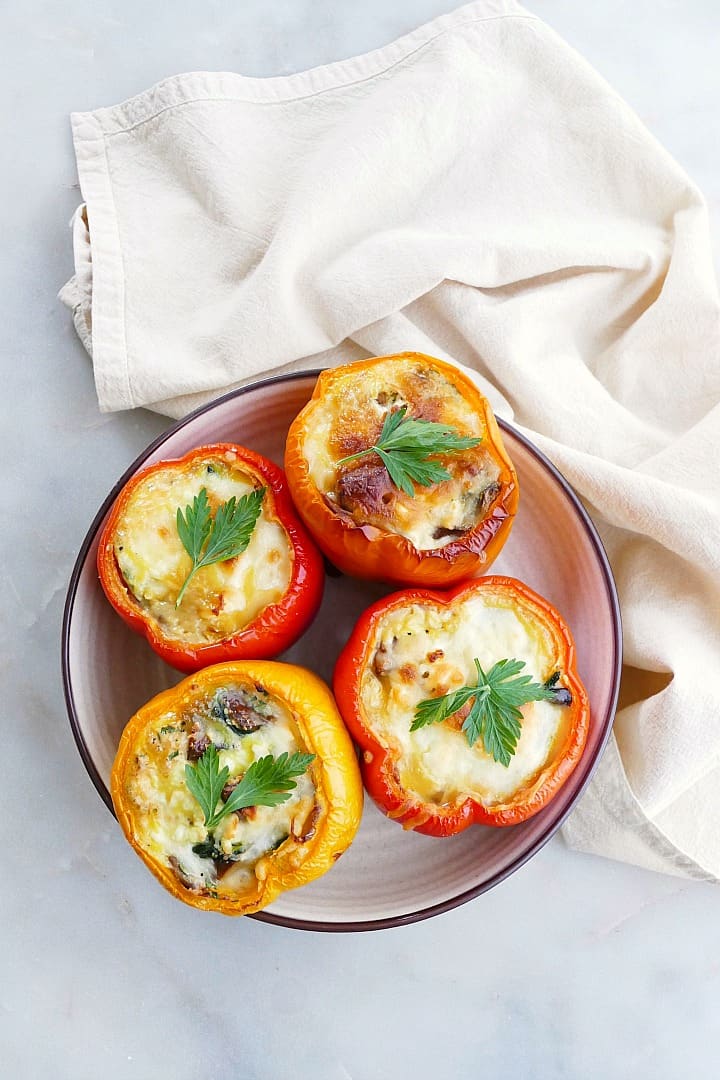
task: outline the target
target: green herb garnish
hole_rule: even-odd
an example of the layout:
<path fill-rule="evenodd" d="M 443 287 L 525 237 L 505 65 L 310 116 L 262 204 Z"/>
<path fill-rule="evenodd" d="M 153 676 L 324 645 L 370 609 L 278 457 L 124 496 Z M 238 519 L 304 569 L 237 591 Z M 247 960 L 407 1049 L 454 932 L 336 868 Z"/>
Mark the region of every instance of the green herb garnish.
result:
<path fill-rule="evenodd" d="M 203 567 L 232 558 L 240 554 L 247 548 L 262 506 L 265 488 L 256 489 L 243 496 L 238 501 L 234 495 L 226 502 L 220 505 L 213 520 L 208 501 L 207 490 L 203 487 L 184 512 L 178 507 L 176 517 L 178 534 L 185 549 L 192 560 L 192 567 L 181 588 L 176 601 L 176 608 L 180 605 L 187 586 L 197 571 Z"/>
<path fill-rule="evenodd" d="M 450 478 L 450 474 L 439 462 L 431 460 L 433 456 L 471 448 L 478 445 L 481 439 L 459 436 L 454 429 L 444 424 L 420 419 L 406 418 L 407 404 L 390 413 L 386 417 L 378 441 L 366 449 L 337 461 L 337 467 L 373 452 L 381 458 L 395 486 L 411 497 L 415 494 L 414 483 L 426 487 Z"/>
<path fill-rule="evenodd" d="M 212 742 L 195 765 L 187 764 L 185 770 L 187 786 L 200 805 L 208 829 L 213 829 L 229 814 L 250 806 L 275 806 L 289 800 L 291 791 L 296 788 L 295 778 L 305 772 L 316 755 L 296 752 L 289 756 L 286 751 L 276 758 L 269 754 L 252 763 L 225 803 L 218 808 L 223 789 L 229 778 L 228 766 L 219 767 L 219 756 L 216 748 Z"/>
<path fill-rule="evenodd" d="M 473 698 L 473 704 L 462 724 L 468 743 L 472 747 L 481 737 L 486 751 L 498 762 L 507 767 L 516 750 L 521 731 L 522 714 L 519 707 L 532 701 L 546 700 L 558 704 L 570 704 L 571 698 L 568 691 L 555 685 L 560 675 L 556 673 L 543 684 L 533 682 L 530 675 L 519 675 L 526 663 L 516 659 L 499 660 L 486 674 L 476 657 L 474 661 L 477 672 L 477 682 L 442 696 L 425 700 L 418 704 L 410 730 L 414 731 L 429 724 L 443 721 L 454 714 Z"/>

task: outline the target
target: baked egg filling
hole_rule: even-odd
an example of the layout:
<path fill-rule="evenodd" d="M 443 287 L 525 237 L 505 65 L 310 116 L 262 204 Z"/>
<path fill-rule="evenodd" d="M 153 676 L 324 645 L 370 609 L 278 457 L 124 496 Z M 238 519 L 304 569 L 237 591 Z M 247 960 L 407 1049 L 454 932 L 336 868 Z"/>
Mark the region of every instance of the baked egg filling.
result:
<path fill-rule="evenodd" d="M 500 467 L 485 445 L 485 422 L 448 377 L 418 360 L 387 361 L 359 371 L 351 371 L 334 381 L 313 408 L 303 449 L 310 477 L 333 511 L 348 518 L 359 526 L 368 526 L 405 536 L 419 551 L 440 549 L 474 528 L 486 517 L 499 491 Z M 437 457 L 450 474 L 449 479 L 425 487 L 415 485 L 415 494 L 411 497 L 393 485 L 385 465 L 375 453 L 338 466 L 338 462 L 375 444 L 388 414 L 407 406 L 406 417 L 437 422 L 453 428 L 457 434 L 482 440 L 475 448 Z"/>
<path fill-rule="evenodd" d="M 177 512 L 190 505 L 204 487 L 214 516 L 218 507 L 233 496 L 238 500 L 261 485 L 230 452 L 224 456 L 197 460 L 183 466 L 174 465 L 151 473 L 132 493 L 114 533 L 114 553 L 121 576 L 143 612 L 155 622 L 165 636 L 189 643 L 210 643 L 226 639 L 246 627 L 267 606 L 278 601 L 288 589 L 292 575 L 293 548 L 285 530 L 274 514 L 272 492 L 266 488 L 260 513 L 246 549 L 236 557 L 201 568 L 191 580 L 178 608 L 177 598 L 193 563 L 182 543 L 177 529 Z"/>
<path fill-rule="evenodd" d="M 416 603 L 390 610 L 378 624 L 368 655 L 369 661 L 361 682 L 361 698 L 368 725 L 378 740 L 393 756 L 402 788 L 414 794 L 422 802 L 451 806 L 470 797 L 488 806 L 505 803 L 533 782 L 553 759 L 556 746 L 561 746 L 569 728 L 569 709 L 548 701 L 530 702 L 522 706 L 522 728 L 516 751 L 507 767 L 492 758 L 480 740 L 470 746 L 457 716 L 410 731 L 416 707 L 423 700 L 440 696 L 476 682 L 475 657 L 486 672 L 497 662 L 511 657 L 525 662 L 525 673 L 542 684 L 558 670 L 558 651 L 550 631 L 525 611 L 500 595 L 488 593 L 461 597 L 444 606 Z"/>
<path fill-rule="evenodd" d="M 236 681 L 185 705 L 182 710 L 161 714 L 140 736 L 125 782 L 126 793 L 133 808 L 133 826 L 138 844 L 155 861 L 170 868 L 182 886 L 194 892 L 230 898 L 256 887 L 260 876 L 259 860 L 288 841 L 298 846 L 312 838 L 318 813 L 311 767 L 298 778 L 288 800 L 276 806 L 251 806 L 227 815 L 214 828 L 207 828 L 203 811 L 188 786 L 185 771 L 187 764 L 196 765 L 212 743 L 217 750 L 220 769 L 228 767 L 229 776 L 219 800 L 222 805 L 253 762 L 268 755 L 307 751 L 291 713 L 283 703 L 253 683 Z"/>

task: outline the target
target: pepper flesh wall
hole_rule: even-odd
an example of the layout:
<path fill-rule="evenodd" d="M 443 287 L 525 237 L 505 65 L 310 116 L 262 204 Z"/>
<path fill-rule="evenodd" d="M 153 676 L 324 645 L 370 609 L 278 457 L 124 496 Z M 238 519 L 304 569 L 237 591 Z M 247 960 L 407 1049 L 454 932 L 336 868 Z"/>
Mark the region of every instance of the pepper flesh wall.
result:
<path fill-rule="evenodd" d="M 322 372 L 310 401 L 291 425 L 286 444 L 285 467 L 295 506 L 323 553 L 339 570 L 354 576 L 393 583 L 447 586 L 487 570 L 507 539 L 517 508 L 519 494 L 517 478 L 489 404 L 469 377 L 451 364 L 416 352 L 373 358 Z M 447 426 L 458 436 L 480 440 L 475 447 L 432 455 L 432 460 L 444 466 L 449 478 L 429 485 L 415 484 L 412 496 L 398 488 L 378 454 L 361 452 L 377 443 L 386 418 L 398 409 L 406 409 L 406 416 Z"/>
<path fill-rule="evenodd" d="M 282 470 L 263 456 L 233 443 L 199 447 L 179 459 L 157 463 L 137 474 L 125 485 L 111 510 L 98 545 L 98 573 L 106 597 L 128 626 L 143 636 L 163 660 L 182 671 L 191 672 L 210 664 L 231 660 L 272 658 L 293 644 L 312 621 L 320 605 L 324 583 L 324 567 L 320 553 L 294 510 Z M 226 500 L 264 489 L 261 510 L 247 547 L 240 555 L 202 567 L 191 580 L 179 606 L 176 601 L 193 564 L 180 539 L 176 518 L 204 488 L 213 512 Z"/>
<path fill-rule="evenodd" d="M 302 668 L 270 661 L 251 661 L 213 665 L 157 696 L 140 709 L 125 727 L 112 771 L 111 788 L 116 815 L 130 844 L 162 885 L 177 898 L 194 907 L 230 915 L 249 914 L 263 909 L 283 892 L 300 886 L 327 872 L 353 840 L 362 813 L 362 785 L 355 752 L 329 689 L 317 676 Z M 251 806 L 222 816 L 218 824 L 207 824 L 200 804 L 188 786 L 186 767 L 195 768 L 211 744 L 216 748 L 220 768 L 228 768 L 228 778 L 217 800 L 222 807 L 252 763 L 263 758 L 301 753 L 314 756 L 303 775 L 298 777 L 288 799 L 276 806 Z"/>
<path fill-rule="evenodd" d="M 502 826 L 520 823 L 541 810 L 558 792 L 580 760 L 589 728 L 589 701 L 577 674 L 573 639 L 562 617 L 547 601 L 515 579 L 491 576 L 459 585 L 446 593 L 420 589 L 401 591 L 378 601 L 361 615 L 335 667 L 334 690 L 343 719 L 362 752 L 362 774 L 367 791 L 383 811 L 406 828 L 436 836 L 452 835 L 475 823 Z M 417 705 L 476 681 L 475 658 L 485 671 L 507 657 L 523 661 L 526 673 L 546 687 L 549 700 L 533 701 L 522 708 L 521 734 L 507 766 L 494 759 L 480 740 L 469 746 L 463 726 L 464 715 L 456 714 L 413 731 Z"/>

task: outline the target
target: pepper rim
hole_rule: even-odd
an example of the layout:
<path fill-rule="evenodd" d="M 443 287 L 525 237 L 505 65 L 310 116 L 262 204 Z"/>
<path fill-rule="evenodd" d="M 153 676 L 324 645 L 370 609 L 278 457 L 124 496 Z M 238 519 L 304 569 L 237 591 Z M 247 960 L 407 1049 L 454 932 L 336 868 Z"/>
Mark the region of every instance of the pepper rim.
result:
<path fill-rule="evenodd" d="M 622 626 L 618 594 L 608 557 L 596 528 L 574 490 L 556 466 L 518 429 L 500 417 L 496 417 L 500 430 L 515 437 L 547 471 L 563 491 L 584 528 L 594 550 L 604 581 L 612 621 L 613 681 L 610 699 L 600 723 L 601 735 L 596 751 L 583 767 L 582 758 L 574 773 L 581 779 L 567 807 L 529 847 L 489 879 L 454 896 L 415 911 L 373 920 L 334 922 L 309 920 L 260 911 L 244 917 L 297 930 L 329 932 L 363 932 L 403 926 L 439 915 L 465 904 L 493 888 L 519 869 L 545 846 L 566 820 L 584 792 L 609 740 L 618 700 L 621 672 L 622 644 Z M 82 543 L 69 580 L 63 614 L 61 637 L 61 668 L 64 697 L 71 730 L 83 764 L 97 792 L 111 814 L 115 817 L 110 791 L 100 775 L 85 740 L 74 700 L 69 656 L 70 628 L 81 574 L 102 522 L 121 489 L 154 452 L 177 432 L 218 405 L 271 385 L 319 376 L 324 369 L 317 368 L 274 376 L 250 382 L 199 407 L 170 426 L 143 449 L 113 486 L 95 515 Z"/>

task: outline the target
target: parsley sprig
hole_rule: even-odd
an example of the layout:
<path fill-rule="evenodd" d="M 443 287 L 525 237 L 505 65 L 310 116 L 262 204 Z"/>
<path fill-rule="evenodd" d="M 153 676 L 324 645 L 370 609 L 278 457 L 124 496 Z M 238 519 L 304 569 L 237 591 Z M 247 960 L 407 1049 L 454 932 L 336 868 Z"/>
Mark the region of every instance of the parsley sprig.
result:
<path fill-rule="evenodd" d="M 225 561 L 242 553 L 248 546 L 257 520 L 261 511 L 265 488 L 256 489 L 236 500 L 235 495 L 219 506 L 214 518 L 211 514 L 206 488 L 204 486 L 184 512 L 178 507 L 176 517 L 178 534 L 185 549 L 192 560 L 192 567 L 183 584 L 176 600 L 176 607 L 180 606 L 187 586 L 199 569 L 215 563 Z"/>
<path fill-rule="evenodd" d="M 450 474 L 439 462 L 432 460 L 433 456 L 471 448 L 479 444 L 481 439 L 461 436 L 449 425 L 421 419 L 406 418 L 407 404 L 386 416 L 378 441 L 366 449 L 346 457 L 337 462 L 339 466 L 374 452 L 381 458 L 395 486 L 411 497 L 415 494 L 414 483 L 425 487 L 449 479 Z"/>
<path fill-rule="evenodd" d="M 473 746 L 481 737 L 486 751 L 498 762 L 507 767 L 516 751 L 517 743 L 520 737 L 522 714 L 519 707 L 529 702 L 542 700 L 568 705 L 572 699 L 567 689 L 555 686 L 560 674 L 556 672 L 543 684 L 533 682 L 530 675 L 520 674 L 526 662 L 515 659 L 500 659 L 486 674 L 475 657 L 477 681 L 440 697 L 424 700 L 417 705 L 410 730 L 414 731 L 429 724 L 440 722 L 450 717 L 473 699 L 472 705 L 462 724 L 469 746 Z"/>
<path fill-rule="evenodd" d="M 314 759 L 315 755 L 296 752 L 291 755 L 285 752 L 276 758 L 269 754 L 253 762 L 223 805 L 218 807 L 223 789 L 229 778 L 229 767 L 219 767 L 219 756 L 215 745 L 211 743 L 195 765 L 188 764 L 184 767 L 187 786 L 202 808 L 207 829 L 212 830 L 229 814 L 250 806 L 276 806 L 288 800 L 296 786 L 295 778 L 303 774 Z"/>

